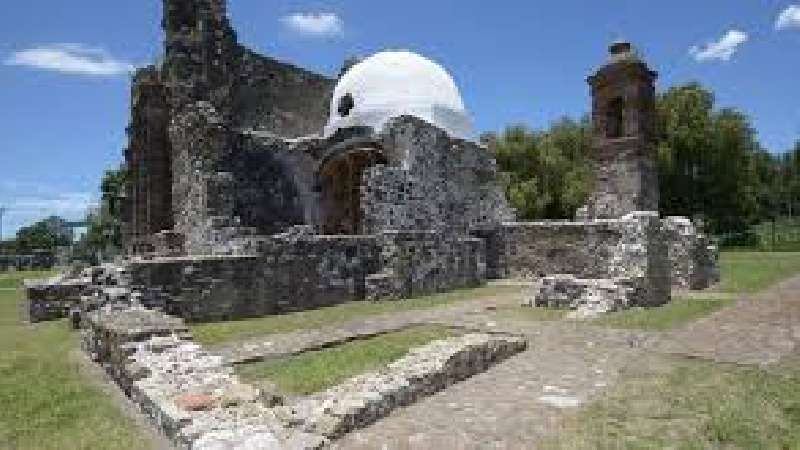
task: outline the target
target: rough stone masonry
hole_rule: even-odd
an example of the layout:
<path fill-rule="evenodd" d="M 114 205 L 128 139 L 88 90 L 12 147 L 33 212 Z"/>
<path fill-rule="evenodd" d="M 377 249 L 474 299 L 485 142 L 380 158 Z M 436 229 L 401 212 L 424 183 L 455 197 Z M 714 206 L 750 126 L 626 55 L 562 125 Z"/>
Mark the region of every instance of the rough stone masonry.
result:
<path fill-rule="evenodd" d="M 353 300 L 395 299 L 477 285 L 495 277 L 531 277 L 549 288 L 532 294 L 532 304 L 577 306 L 586 303 L 568 293 L 585 292 L 596 306 L 600 291 L 580 289 L 589 280 L 608 280 L 588 285 L 618 285 L 602 292 L 626 292 L 624 299 L 608 299 L 601 311 L 634 305 L 651 306 L 668 302 L 670 286 L 705 288 L 717 279 L 715 249 L 696 225 L 683 218 L 659 219 L 654 152 L 655 74 L 624 41 L 612 44 L 608 62 L 589 78 L 592 92 L 594 191 L 575 221 L 517 222 L 499 184 L 497 166 L 489 151 L 474 141 L 447 131 L 454 122 L 464 131 L 467 114 L 455 84 L 443 68 L 421 56 L 389 51 L 344 67 L 337 81 L 257 54 L 240 45 L 228 19 L 225 0 L 164 0 L 164 62 L 139 70 L 133 80 L 125 165 L 131 178 L 122 203 L 126 254 L 120 269 L 130 276 L 130 287 L 167 312 L 192 321 L 223 320 L 315 308 Z M 31 320 L 61 317 L 84 297 L 97 299 L 98 282 L 67 280 L 29 285 Z M 397 83 L 425 94 L 412 104 L 398 92 Z M 344 82 L 351 70 L 372 77 L 355 86 Z M 375 59 L 395 67 L 382 72 Z M 423 89 L 430 84 L 441 86 L 442 93 Z M 565 301 L 547 299 L 550 291 Z M 565 276 L 577 280 L 569 288 Z"/>

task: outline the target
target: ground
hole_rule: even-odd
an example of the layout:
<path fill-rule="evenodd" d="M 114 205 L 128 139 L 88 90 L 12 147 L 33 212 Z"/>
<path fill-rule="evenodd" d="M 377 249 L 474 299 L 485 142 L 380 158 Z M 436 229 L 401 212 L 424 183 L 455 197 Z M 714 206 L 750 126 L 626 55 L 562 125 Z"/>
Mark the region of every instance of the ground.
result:
<path fill-rule="evenodd" d="M 341 449 L 448 448 L 800 448 L 800 254 L 725 253 L 722 260 L 723 283 L 712 292 L 687 295 L 659 309 L 621 311 L 591 322 L 570 322 L 558 311 L 518 308 L 522 288 L 506 284 L 403 303 L 349 305 L 273 318 L 198 326 L 193 330 L 205 343 L 234 361 L 268 360 L 238 367 L 248 378 L 271 380 L 292 393 L 320 390 L 350 374 L 396 358 L 409 347 L 446 333 L 442 325 L 523 332 L 531 342 L 528 350 L 476 376 L 425 399 L 335 443 Z M 0 289 L 0 377 L 0 448 L 153 448 L 164 444 L 150 434 L 108 389 L 101 376 L 88 370 L 77 349 L 77 336 L 62 322 L 20 326 L 15 303 L 21 292 L 8 287 Z M 337 366 L 337 375 L 320 378 L 318 367 Z M 298 350 L 318 350 L 296 357 L 291 355 Z M 17 284 L 4 275 L 0 283 Z"/>

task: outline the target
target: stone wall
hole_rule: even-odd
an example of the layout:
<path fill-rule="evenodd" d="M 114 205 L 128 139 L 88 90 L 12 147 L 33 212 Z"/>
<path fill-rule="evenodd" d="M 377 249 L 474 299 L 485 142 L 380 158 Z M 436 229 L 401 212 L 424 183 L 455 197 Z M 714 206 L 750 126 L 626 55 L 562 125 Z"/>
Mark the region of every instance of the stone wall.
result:
<path fill-rule="evenodd" d="M 294 239 L 284 238 L 264 238 L 257 241 L 256 256 L 208 256 L 144 259 L 135 260 L 130 263 L 132 284 L 146 286 L 162 290 L 169 295 L 166 312 L 193 321 L 208 321 L 261 316 L 316 308 L 364 298 L 366 294 L 365 277 L 378 270 L 378 248 L 374 237 L 345 237 L 306 236 Z"/>
<path fill-rule="evenodd" d="M 434 342 L 412 350 L 402 358 L 376 371 L 358 375 L 323 392 L 283 405 L 280 397 L 242 381 L 220 355 L 206 349 L 194 342 L 184 322 L 177 318 L 143 308 L 108 305 L 87 315 L 82 340 L 84 350 L 106 370 L 139 409 L 177 448 L 203 450 L 228 448 L 245 449 L 321 449 L 336 446 L 331 440 L 376 421 L 396 409 L 416 402 L 480 372 L 527 348 L 527 340 L 517 335 L 473 333 Z"/>
<path fill-rule="evenodd" d="M 657 212 L 634 212 L 619 219 L 575 222 L 506 223 L 488 243 L 504 250 L 499 252 L 501 256 L 492 262 L 498 266 L 489 270 L 507 277 L 524 277 L 537 279 L 553 275 L 571 275 L 578 287 L 586 285 L 585 279 L 607 279 L 626 286 L 628 294 L 623 303 L 629 306 L 650 306 L 663 304 L 670 299 L 670 269 L 666 243 L 661 230 L 661 225 Z M 553 281 L 552 286 L 567 286 L 561 278 Z M 586 290 L 582 288 L 573 290 L 582 295 Z M 552 303 L 547 298 L 543 303 Z M 575 303 L 570 300 L 561 303 Z"/>
<path fill-rule="evenodd" d="M 367 282 L 367 296 L 371 299 L 412 297 L 460 288 L 480 286 L 486 279 L 485 248 L 481 239 L 453 236 L 433 231 L 386 231 L 379 236 L 381 255 L 381 271 L 368 277 Z"/>
<path fill-rule="evenodd" d="M 380 144 L 390 164 L 375 166 L 367 170 L 362 188 L 362 203 L 364 210 L 365 233 L 377 233 L 384 230 L 439 230 L 458 235 L 468 235 L 469 230 L 495 226 L 504 220 L 510 220 L 513 215 L 498 184 L 496 163 L 487 149 L 472 142 L 452 138 L 444 131 L 420 119 L 407 116 L 391 120 L 380 134 Z"/>
<path fill-rule="evenodd" d="M 284 137 L 294 137 L 320 135 L 328 119 L 330 101 L 335 85 L 335 80 L 256 53 L 244 48 L 239 48 L 237 70 L 233 93 L 234 126 L 243 129 L 265 130 Z"/>
<path fill-rule="evenodd" d="M 123 240 L 130 251 L 147 250 L 147 236 L 171 228 L 173 224 L 172 207 L 172 169 L 171 165 L 172 151 L 168 133 L 169 117 L 168 92 L 160 73 L 153 65 L 139 70 L 134 76 L 131 91 L 131 122 L 127 129 L 128 145 L 124 152 L 126 163 L 128 181 L 125 200 L 122 208 L 122 226 Z"/>
<path fill-rule="evenodd" d="M 490 269 L 500 277 L 520 278 L 541 277 L 550 274 L 572 274 L 584 277 L 599 277 L 608 276 L 608 266 L 616 247 L 622 236 L 618 221 L 602 220 L 584 222 L 562 221 L 522 222 L 507 222 L 497 229 L 496 233 L 488 237 L 488 244 L 496 255 Z"/>
<path fill-rule="evenodd" d="M 668 217 L 663 220 L 664 235 L 669 247 L 668 251 L 671 266 L 672 278 L 671 282 L 673 287 L 681 289 L 689 289 L 698 290 L 710 287 L 719 281 L 718 254 L 716 246 L 711 242 L 710 238 L 701 231 L 701 227 L 696 226 L 691 220 L 685 217 Z"/>
<path fill-rule="evenodd" d="M 249 152 L 253 147 L 242 144 L 243 135 L 252 130 L 290 138 L 321 134 L 327 121 L 329 100 L 336 80 L 257 54 L 238 44 L 236 34 L 230 25 L 225 0 L 164 0 L 165 57 L 162 63 L 138 71 L 133 81 L 129 145 L 125 152 L 126 165 L 131 171 L 131 181 L 123 208 L 123 230 L 125 245 L 131 253 L 149 253 L 153 250 L 148 241 L 150 235 L 175 227 L 178 232 L 186 235 L 187 249 L 192 251 L 208 231 L 207 221 L 214 216 L 234 217 L 236 212 L 245 221 L 254 221 L 262 233 L 276 232 L 270 225 L 303 223 L 295 219 L 304 215 L 292 202 L 291 185 L 281 181 L 285 175 L 281 161 L 272 159 L 268 152 Z M 265 200 L 275 208 L 265 207 L 269 212 L 284 214 L 270 222 L 261 217 L 247 217 L 247 207 L 237 203 L 226 205 L 215 204 L 213 189 L 241 189 L 256 201 Z M 237 164 L 247 164 L 258 171 L 237 171 Z M 249 187 L 266 188 L 257 196 Z M 225 207 L 232 208 L 231 214 L 214 211 Z M 237 158 L 225 160 L 224 156 L 241 152 Z M 208 161 L 191 157 L 202 152 Z M 229 161 L 232 167 L 221 167 L 219 161 Z"/>

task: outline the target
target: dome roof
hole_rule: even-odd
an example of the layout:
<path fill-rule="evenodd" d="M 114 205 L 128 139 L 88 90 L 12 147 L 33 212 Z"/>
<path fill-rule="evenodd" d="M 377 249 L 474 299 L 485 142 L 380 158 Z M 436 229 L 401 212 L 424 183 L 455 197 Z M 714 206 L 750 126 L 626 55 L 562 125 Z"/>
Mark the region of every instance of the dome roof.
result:
<path fill-rule="evenodd" d="M 389 119 L 403 115 L 415 116 L 446 130 L 452 136 L 471 140 L 474 135 L 471 121 L 454 80 L 443 67 L 428 59 L 408 51 L 385 51 L 376 54 L 351 67 L 340 79 L 334 91 L 330 109 L 329 121 L 324 133 L 327 137 L 339 129 L 360 126 L 370 126 L 378 132 Z"/>

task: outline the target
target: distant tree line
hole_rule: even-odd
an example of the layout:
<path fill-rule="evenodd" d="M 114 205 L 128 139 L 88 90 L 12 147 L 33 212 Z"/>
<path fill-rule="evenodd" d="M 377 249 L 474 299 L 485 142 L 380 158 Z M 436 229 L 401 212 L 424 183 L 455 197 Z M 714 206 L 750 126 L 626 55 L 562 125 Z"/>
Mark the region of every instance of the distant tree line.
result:
<path fill-rule="evenodd" d="M 5 254 L 27 255 L 39 252 L 55 253 L 59 247 L 70 247 L 73 259 L 96 263 L 100 260 L 118 253 L 122 246 L 121 225 L 121 200 L 124 194 L 127 174 L 124 169 L 106 170 L 101 182 L 101 199 L 98 207 L 89 211 L 86 218 L 87 226 L 86 232 L 77 242 L 73 242 L 73 235 L 66 221 L 62 217 L 52 216 L 18 230 L 14 239 L 0 242 L 0 250 Z"/>
<path fill-rule="evenodd" d="M 778 217 L 800 216 L 800 141 L 791 149 L 783 154 L 770 154 L 759 144 L 753 127 L 745 115 L 732 108 L 716 109 L 713 93 L 696 83 L 671 88 L 657 97 L 657 143 L 660 186 L 660 207 L 662 215 L 679 215 L 704 219 L 713 234 L 744 234 L 752 224 Z M 495 153 L 509 201 L 518 211 L 520 218 L 526 220 L 572 218 L 577 208 L 583 205 L 591 191 L 592 175 L 589 159 L 591 148 L 591 123 L 587 117 L 580 120 L 561 119 L 542 131 L 512 125 L 499 134 L 486 134 L 481 138 Z"/>

